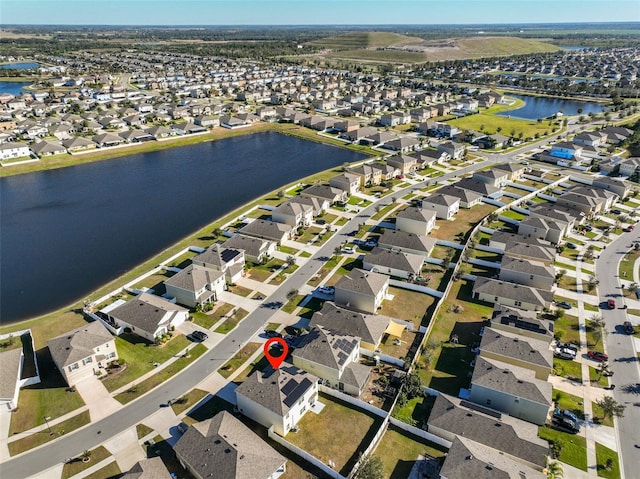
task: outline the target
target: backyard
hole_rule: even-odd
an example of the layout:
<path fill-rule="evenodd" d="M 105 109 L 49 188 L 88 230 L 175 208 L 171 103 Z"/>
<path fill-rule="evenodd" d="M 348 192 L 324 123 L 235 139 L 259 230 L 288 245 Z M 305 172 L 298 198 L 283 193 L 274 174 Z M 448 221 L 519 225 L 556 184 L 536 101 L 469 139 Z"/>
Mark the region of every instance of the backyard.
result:
<path fill-rule="evenodd" d="M 319 414 L 309 412 L 298 422 L 299 432 L 291 432 L 285 437 L 288 441 L 310 453 L 325 463 L 333 462 L 337 471 L 344 475 L 348 473 L 358 459 L 358 453 L 366 447 L 381 424 L 381 418 L 357 409 L 321 393 L 318 400 L 325 406 Z"/>
<path fill-rule="evenodd" d="M 455 218 L 455 221 L 443 220 L 436 220 L 437 229 L 431 231 L 432 237 L 449 241 L 456 241 L 455 238 L 464 237 L 479 222 L 485 217 L 495 210 L 496 206 L 485 204 L 481 204 L 472 207 L 471 209 L 460 209 Z"/>
<path fill-rule="evenodd" d="M 400 319 L 414 323 L 416 326 L 420 324 L 426 312 L 436 300 L 435 297 L 422 293 L 393 287 L 389 287 L 389 294 L 395 296 L 392 301 L 387 300 L 383 301 L 380 314 Z"/>

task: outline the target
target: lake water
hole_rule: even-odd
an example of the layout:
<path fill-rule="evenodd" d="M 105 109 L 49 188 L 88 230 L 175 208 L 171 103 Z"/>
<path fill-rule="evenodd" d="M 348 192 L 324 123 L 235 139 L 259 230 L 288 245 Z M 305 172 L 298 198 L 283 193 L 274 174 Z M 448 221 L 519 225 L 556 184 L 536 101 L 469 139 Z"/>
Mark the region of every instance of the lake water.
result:
<path fill-rule="evenodd" d="M 90 293 L 207 224 L 255 198 L 305 176 L 363 158 L 360 154 L 271 132 L 267 132 L 136 155 L 54 170 L 0 178 L 0 225 L 2 245 L 0 249 L 0 321 L 5 324 L 53 311 L 84 298 Z"/>
<path fill-rule="evenodd" d="M 0 81 L 0 93 L 9 93 L 15 96 L 19 96 L 22 92 L 22 88 L 32 84 L 27 82 L 4 82 Z"/>
<path fill-rule="evenodd" d="M 586 115 L 591 112 L 595 113 L 599 113 L 607 110 L 606 105 L 593 102 L 587 102 L 547 97 L 540 97 L 524 95 L 510 94 L 506 96 L 520 99 L 525 101 L 525 105 L 520 108 L 499 113 L 497 115 L 530 120 L 536 120 L 540 118 L 546 118 L 553 115 L 559 111 L 563 111 L 564 115 L 578 115 L 578 109 L 582 109 L 581 114 Z"/>
<path fill-rule="evenodd" d="M 34 69 L 39 67 L 40 65 L 38 63 L 28 62 L 24 62 L 20 63 L 16 63 L 0 64 L 0 69 L 20 69 L 18 70 L 27 69 Z"/>

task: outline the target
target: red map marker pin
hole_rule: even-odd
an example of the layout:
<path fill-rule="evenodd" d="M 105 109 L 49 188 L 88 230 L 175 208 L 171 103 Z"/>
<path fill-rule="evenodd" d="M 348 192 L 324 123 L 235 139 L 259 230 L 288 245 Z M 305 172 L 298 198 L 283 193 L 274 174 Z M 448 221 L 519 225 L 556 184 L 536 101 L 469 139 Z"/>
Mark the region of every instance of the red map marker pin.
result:
<path fill-rule="evenodd" d="M 264 353 L 267 359 L 270 364 L 274 369 L 278 369 L 286 357 L 288 353 L 288 346 L 286 342 L 283 338 L 275 337 L 276 338 L 271 338 L 265 342 L 264 347 Z M 277 356 L 273 356 L 270 352 L 270 346 L 275 343 L 280 344 L 283 349 L 282 355 Z"/>

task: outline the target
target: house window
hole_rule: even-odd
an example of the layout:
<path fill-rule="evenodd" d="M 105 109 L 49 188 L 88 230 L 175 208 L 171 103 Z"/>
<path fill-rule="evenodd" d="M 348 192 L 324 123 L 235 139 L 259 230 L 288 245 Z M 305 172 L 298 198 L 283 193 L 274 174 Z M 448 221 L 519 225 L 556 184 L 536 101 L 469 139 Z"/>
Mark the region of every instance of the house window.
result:
<path fill-rule="evenodd" d="M 92 357 L 88 357 L 84 359 L 83 359 L 82 363 L 84 364 L 82 365 L 85 365 L 93 362 Z"/>
<path fill-rule="evenodd" d="M 498 301 L 498 297 L 496 295 L 494 298 L 494 302 L 497 302 Z"/>
<path fill-rule="evenodd" d="M 69 372 L 71 372 L 75 370 L 79 369 L 79 367 L 78 363 L 74 363 L 68 367 Z"/>
<path fill-rule="evenodd" d="M 486 405 L 491 405 L 491 399 L 487 399 L 486 401 Z"/>
<path fill-rule="evenodd" d="M 521 301 L 515 301 L 515 306 L 520 306 L 522 305 Z"/>

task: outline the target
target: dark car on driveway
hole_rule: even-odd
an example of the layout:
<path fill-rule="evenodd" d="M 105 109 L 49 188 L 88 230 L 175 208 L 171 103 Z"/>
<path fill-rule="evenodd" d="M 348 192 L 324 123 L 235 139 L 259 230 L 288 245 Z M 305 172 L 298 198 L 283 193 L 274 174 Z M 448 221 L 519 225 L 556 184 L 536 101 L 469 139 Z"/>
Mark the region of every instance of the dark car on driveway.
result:
<path fill-rule="evenodd" d="M 600 362 L 604 362 L 608 360 L 608 355 L 604 353 L 593 351 L 588 351 L 587 356 L 591 359 Z"/>
<path fill-rule="evenodd" d="M 282 334 L 274 330 L 265 330 L 265 333 L 266 337 L 270 338 L 274 338 L 278 337 L 278 338 L 282 337 Z"/>
<path fill-rule="evenodd" d="M 202 342 L 206 340 L 208 337 L 209 336 L 205 333 L 201 331 L 195 331 L 191 333 L 191 337 L 195 340 Z"/>
<path fill-rule="evenodd" d="M 559 301 L 561 302 L 556 302 L 556 305 L 561 308 L 566 309 L 568 310 L 572 308 L 571 304 L 568 304 L 570 303 L 563 301 Z"/>

